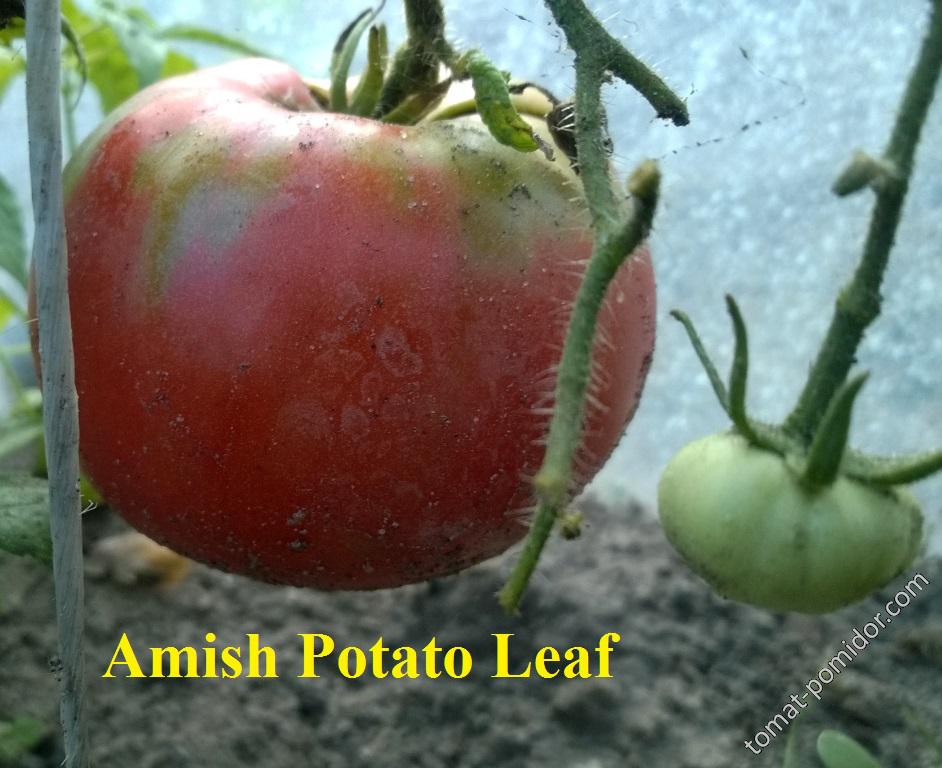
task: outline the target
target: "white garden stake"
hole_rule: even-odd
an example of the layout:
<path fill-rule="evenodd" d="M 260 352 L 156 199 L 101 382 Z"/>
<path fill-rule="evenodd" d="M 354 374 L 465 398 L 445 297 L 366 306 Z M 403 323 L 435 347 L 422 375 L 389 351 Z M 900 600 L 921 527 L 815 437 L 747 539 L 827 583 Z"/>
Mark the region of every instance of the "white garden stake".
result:
<path fill-rule="evenodd" d="M 26 10 L 27 74 L 26 79 L 31 180 L 35 225 L 33 253 L 35 268 L 44 400 L 44 430 L 50 492 L 51 528 L 60 658 L 55 665 L 61 680 L 61 717 L 67 768 L 87 768 L 87 738 L 83 720 L 84 684 L 83 638 L 83 609 L 84 603 L 78 449 L 78 418 L 67 280 L 68 275 L 61 186 L 62 153 L 60 115 L 60 0 L 28 0 Z"/>

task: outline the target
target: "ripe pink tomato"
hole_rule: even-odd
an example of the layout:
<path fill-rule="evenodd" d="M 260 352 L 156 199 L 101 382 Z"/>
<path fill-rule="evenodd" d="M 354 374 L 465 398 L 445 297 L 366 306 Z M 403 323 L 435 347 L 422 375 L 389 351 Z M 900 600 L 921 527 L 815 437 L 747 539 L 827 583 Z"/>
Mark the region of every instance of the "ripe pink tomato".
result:
<path fill-rule="evenodd" d="M 505 550 L 524 535 L 532 496 L 528 478 L 538 468 L 565 323 L 591 243 L 580 186 L 564 155 L 521 154 L 497 144 L 475 116 L 403 127 L 320 110 L 300 76 L 283 64 L 255 58 L 168 80 L 143 91 L 111 116 L 82 147 L 67 169 L 66 211 L 83 467 L 109 503 L 140 531 L 195 560 L 268 581 L 340 590 L 389 587 L 451 573 Z M 587 480 L 608 456 L 636 407 L 654 345 L 654 281 L 646 252 L 623 270 L 610 289 L 603 313 L 581 480 Z"/>

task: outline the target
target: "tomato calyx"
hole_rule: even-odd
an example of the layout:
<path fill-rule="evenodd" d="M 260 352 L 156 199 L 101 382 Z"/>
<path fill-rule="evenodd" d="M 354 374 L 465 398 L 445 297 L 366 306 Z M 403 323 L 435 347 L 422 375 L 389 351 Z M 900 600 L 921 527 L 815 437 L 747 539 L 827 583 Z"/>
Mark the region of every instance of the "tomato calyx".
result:
<path fill-rule="evenodd" d="M 867 372 L 852 376 L 837 389 L 820 421 L 813 429 L 810 440 L 804 440 L 786 425 L 776 425 L 754 420 L 747 414 L 745 403 L 748 372 L 748 342 L 746 326 L 736 301 L 731 295 L 726 300 L 735 335 L 734 355 L 727 388 L 707 352 L 690 318 L 678 309 L 670 314 L 683 325 L 721 406 L 733 422 L 733 428 L 753 446 L 778 454 L 796 470 L 803 486 L 810 490 L 828 487 L 841 475 L 876 488 L 888 488 L 922 480 L 942 470 L 942 450 L 901 457 L 888 457 L 869 454 L 852 449 L 848 444 L 851 421 L 856 399 L 868 377 Z"/>
<path fill-rule="evenodd" d="M 732 430 L 692 442 L 673 457 L 662 475 L 658 490 L 659 514 L 667 537 L 690 566 L 721 595 L 774 610 L 819 613 L 843 607 L 881 587 L 909 566 L 920 552 L 923 540 L 923 514 L 917 501 L 901 486 L 937 472 L 942 466 L 942 452 L 892 459 L 868 455 L 847 447 L 855 402 L 868 376 L 864 373 L 848 377 L 836 390 L 808 439 L 788 427 L 750 419 L 745 405 L 749 362 L 747 328 L 736 301 L 729 295 L 726 299 L 735 337 L 733 360 L 727 384 L 722 380 L 690 319 L 680 311 L 671 312 L 684 326 L 719 401 L 733 423 Z"/>
<path fill-rule="evenodd" d="M 733 421 L 733 431 L 690 443 L 670 460 L 658 484 L 658 511 L 667 536 L 689 565 L 722 595 L 776 610 L 822 612 L 842 607 L 887 584 L 914 561 L 923 543 L 923 516 L 919 504 L 902 486 L 942 471 L 942 450 L 898 459 L 872 456 L 847 447 L 854 405 L 867 375 L 851 375 L 859 344 L 881 309 L 881 286 L 898 225 L 921 132 L 941 70 L 942 6 L 937 3 L 901 102 L 891 137 L 881 159 L 857 152 L 831 190 L 841 197 L 869 187 L 877 197 L 858 268 L 837 297 L 831 322 L 794 408 L 780 426 L 749 419 L 745 405 L 748 360 L 746 327 L 734 299 L 726 297 L 736 336 L 735 352 L 727 390 L 686 314 L 672 313 L 684 325 L 721 405 Z"/>
<path fill-rule="evenodd" d="M 546 121 L 560 103 L 548 90 L 532 83 L 511 82 L 510 74 L 500 70 L 478 50 L 460 52 L 447 41 L 444 32 L 444 15 L 440 2 L 425 0 L 406 0 L 406 13 L 408 36 L 406 42 L 390 58 L 385 24 L 374 23 L 385 4 L 384 0 L 375 8 L 362 11 L 341 33 L 332 52 L 329 85 L 307 82 L 312 97 L 324 110 L 361 116 L 399 125 L 409 125 L 477 113 L 496 141 L 521 152 L 541 151 L 549 160 L 554 159 L 554 149 L 522 115 L 526 115 Z M 348 88 L 350 66 L 365 33 L 367 37 L 367 63 L 351 92 Z M 452 99 L 453 85 L 470 80 L 472 93 L 470 98 Z M 563 146 L 563 152 L 573 159 L 573 152 Z M 451 103 L 441 109 L 447 98 Z M 550 131 L 555 140 L 558 132 Z"/>

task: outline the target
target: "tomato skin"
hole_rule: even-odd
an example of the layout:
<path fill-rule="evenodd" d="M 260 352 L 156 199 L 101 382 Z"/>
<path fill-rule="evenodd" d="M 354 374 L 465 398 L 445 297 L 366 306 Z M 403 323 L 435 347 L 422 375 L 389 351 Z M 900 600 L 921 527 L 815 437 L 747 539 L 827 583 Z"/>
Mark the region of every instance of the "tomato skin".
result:
<path fill-rule="evenodd" d="M 831 485 L 812 493 L 801 486 L 793 469 L 779 455 L 751 446 L 737 433 L 721 433 L 688 444 L 670 461 L 659 483 L 659 514 L 667 537 L 694 570 L 723 596 L 780 611 L 825 613 L 855 602 L 889 582 L 912 563 L 923 543 L 922 514 L 917 501 L 902 489 L 877 490 L 842 476 Z"/>
<path fill-rule="evenodd" d="M 67 169 L 66 219 L 83 467 L 102 494 L 132 525 L 163 544 L 202 562 L 267 581 L 342 590 L 389 587 L 451 573 L 502 551 L 523 536 L 531 494 L 527 478 L 539 468 L 549 400 L 568 312 L 591 245 L 577 180 L 563 157 L 553 162 L 498 146 L 475 117 L 405 128 L 318 110 L 297 74 L 284 65 L 256 58 L 165 81 L 131 99 L 84 144 Z M 589 410 L 585 482 L 608 456 L 636 407 L 654 345 L 654 280 L 649 257 L 644 251 L 614 280 L 604 307 L 593 392 L 604 408 Z"/>

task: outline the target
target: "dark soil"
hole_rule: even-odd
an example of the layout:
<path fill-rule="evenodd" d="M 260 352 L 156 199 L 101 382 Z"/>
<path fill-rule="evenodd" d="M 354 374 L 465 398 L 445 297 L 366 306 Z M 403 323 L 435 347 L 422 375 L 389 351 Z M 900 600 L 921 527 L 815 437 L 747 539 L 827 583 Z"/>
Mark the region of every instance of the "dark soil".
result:
<path fill-rule="evenodd" d="M 121 585 L 90 556 L 87 605 L 88 714 L 96 768 L 161 768 L 263 766 L 267 768 L 387 766 L 467 767 L 517 766 L 714 768 L 781 765 L 788 732 L 796 732 L 803 766 L 817 766 L 812 741 L 823 727 L 842 729 L 876 752 L 884 768 L 940 766 L 919 728 L 938 734 L 942 716 L 942 572 L 939 561 L 916 564 L 930 583 L 804 711 L 802 717 L 757 757 L 743 746 L 841 649 L 841 642 L 873 617 L 912 574 L 867 601 L 826 617 L 779 615 L 727 602 L 715 596 L 678 561 L 651 515 L 637 508 L 613 510 L 586 501 L 589 524 L 578 543 L 553 542 L 517 618 L 503 617 L 493 598 L 513 560 L 507 555 L 443 581 L 374 593 L 324 593 L 265 585 L 197 566 L 179 586 Z M 56 726 L 58 693 L 50 662 L 56 652 L 51 574 L 34 562 L 0 554 L 0 721 L 29 714 L 48 724 L 49 736 L 19 763 L 26 768 L 58 766 L 62 754 Z M 123 631 L 139 652 L 149 646 L 202 645 L 209 630 L 224 644 L 244 644 L 245 633 L 255 632 L 278 652 L 278 679 L 101 679 Z M 470 650 L 475 664 L 466 680 L 343 679 L 335 666 L 323 666 L 319 679 L 299 679 L 300 633 L 329 633 L 339 645 L 370 646 L 380 634 L 388 646 L 423 647 L 434 635 L 441 646 L 462 645 Z M 542 645 L 595 647 L 603 632 L 622 634 L 612 658 L 613 679 L 493 679 L 495 632 L 513 632 L 511 663 L 522 667 Z M 115 516 L 102 511 L 87 516 L 87 543 L 125 528 Z"/>

